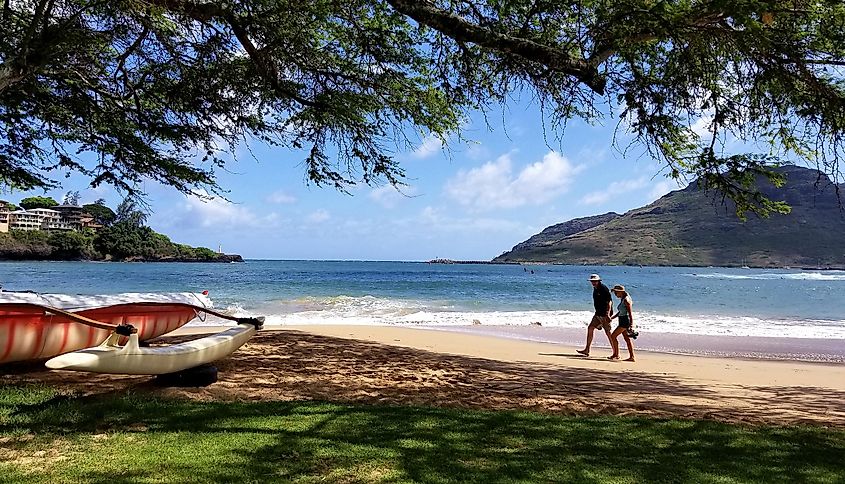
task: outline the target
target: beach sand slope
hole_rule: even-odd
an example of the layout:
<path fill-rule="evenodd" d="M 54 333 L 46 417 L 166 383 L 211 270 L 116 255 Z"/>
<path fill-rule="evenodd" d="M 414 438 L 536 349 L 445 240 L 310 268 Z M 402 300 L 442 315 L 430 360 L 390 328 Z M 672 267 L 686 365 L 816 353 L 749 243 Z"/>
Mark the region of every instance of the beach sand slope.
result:
<path fill-rule="evenodd" d="M 230 357 L 217 363 L 220 381 L 205 388 L 158 388 L 151 377 L 119 376 L 47 370 L 38 364 L 6 366 L 0 377 L 1 384 L 43 383 L 82 394 L 134 391 L 201 400 L 227 401 L 274 400 L 319 400 L 376 404 L 399 404 L 492 409 L 519 409 L 581 415 L 604 414 L 713 419 L 720 421 L 777 424 L 808 424 L 845 427 L 845 365 L 699 357 L 641 352 L 636 363 L 606 361 L 606 349 L 595 349 L 592 358 L 579 357 L 571 347 L 475 335 L 394 327 L 359 326 L 312 326 L 263 331 Z M 159 340 L 169 343 L 193 338 L 183 335 Z"/>

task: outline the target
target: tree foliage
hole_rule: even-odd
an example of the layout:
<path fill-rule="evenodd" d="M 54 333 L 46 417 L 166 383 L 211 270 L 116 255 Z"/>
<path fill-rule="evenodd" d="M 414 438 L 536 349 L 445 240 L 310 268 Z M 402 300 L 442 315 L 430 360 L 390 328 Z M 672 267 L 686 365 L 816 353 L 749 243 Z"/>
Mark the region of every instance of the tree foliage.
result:
<path fill-rule="evenodd" d="M 28 210 L 39 208 L 51 208 L 57 206 L 58 202 L 50 197 L 46 197 L 37 196 L 33 197 L 28 197 L 21 200 L 19 204 L 23 209 Z"/>
<path fill-rule="evenodd" d="M 147 260 L 175 259 L 180 260 L 211 261 L 218 260 L 219 255 L 206 248 L 200 247 L 195 248 L 187 245 L 173 243 L 167 236 L 157 233 L 148 226 L 136 225 L 130 221 L 121 221 L 103 229 L 98 232 L 93 242 L 97 251 L 114 259 L 126 259 L 139 258 Z"/>
<path fill-rule="evenodd" d="M 105 201 L 101 199 L 91 204 L 86 204 L 82 206 L 83 211 L 93 217 L 96 223 L 105 226 L 107 226 L 114 222 L 116 218 L 116 214 L 112 209 L 105 205 Z"/>
<path fill-rule="evenodd" d="M 80 191 L 68 191 L 63 198 L 62 204 L 67 205 L 78 206 L 80 199 Z"/>
<path fill-rule="evenodd" d="M 83 210 L 105 227 L 96 232 L 90 229 L 53 231 L 33 230 L 29 231 L 13 230 L 7 233 L 0 233 L 0 260 L 10 259 L 19 260 L 140 260 L 220 261 L 222 256 L 206 248 L 174 243 L 165 235 L 156 232 L 145 224 L 146 214 L 140 210 L 136 201 L 130 199 L 124 200 L 118 208 L 118 215 L 106 205 L 102 198 L 93 203 L 84 205 Z"/>
<path fill-rule="evenodd" d="M 147 219 L 147 213 L 139 207 L 138 201 L 132 197 L 127 197 L 118 205 L 113 222 L 117 224 L 126 224 L 137 227 L 140 227 L 144 225 Z"/>
<path fill-rule="evenodd" d="M 56 167 L 88 174 L 94 186 L 107 182 L 132 194 L 142 179 L 154 179 L 186 192 L 202 189 L 220 193 L 213 174 L 246 138 L 307 151 L 304 162 L 307 180 L 343 188 L 355 182 L 402 182 L 403 170 L 390 155 L 423 130 L 444 138 L 459 128 L 466 113 L 506 101 L 515 93 L 528 92 L 540 103 L 552 128 L 560 134 L 571 119 L 599 122 L 620 112 L 619 131 L 628 133 L 676 178 L 694 177 L 736 201 L 739 211 L 784 211 L 785 207 L 760 195 L 749 181 L 760 175 L 780 184 L 784 181 L 768 167 L 782 159 L 803 160 L 838 179 L 845 127 L 845 4 L 832 0 L 580 0 L 576 1 L 498 0 L 320 0 L 309 2 L 262 0 L 195 2 L 184 0 L 23 0 L 4 3 L 0 27 L 0 182 L 13 187 L 43 188 L 57 185 L 47 174 Z M 732 152 L 732 138 L 758 145 L 757 153 Z"/>
<path fill-rule="evenodd" d="M 95 239 L 95 234 L 90 231 L 84 231 L 69 230 L 65 231 L 56 231 L 49 234 L 48 242 L 52 249 L 51 257 L 64 260 L 73 259 L 88 259 L 95 258 L 96 254 L 93 243 Z"/>

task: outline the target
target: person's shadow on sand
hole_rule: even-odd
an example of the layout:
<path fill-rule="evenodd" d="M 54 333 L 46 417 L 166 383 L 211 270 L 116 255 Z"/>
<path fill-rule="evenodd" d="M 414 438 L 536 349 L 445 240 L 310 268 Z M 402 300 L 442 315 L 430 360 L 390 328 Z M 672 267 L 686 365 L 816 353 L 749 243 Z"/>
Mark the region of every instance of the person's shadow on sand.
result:
<path fill-rule="evenodd" d="M 591 359 L 597 361 L 605 360 L 606 361 L 610 361 L 605 358 L 599 358 L 595 357 L 591 358 L 590 356 L 577 353 L 538 353 L 539 356 L 543 356 L 560 357 L 572 359 L 582 360 L 586 360 Z"/>

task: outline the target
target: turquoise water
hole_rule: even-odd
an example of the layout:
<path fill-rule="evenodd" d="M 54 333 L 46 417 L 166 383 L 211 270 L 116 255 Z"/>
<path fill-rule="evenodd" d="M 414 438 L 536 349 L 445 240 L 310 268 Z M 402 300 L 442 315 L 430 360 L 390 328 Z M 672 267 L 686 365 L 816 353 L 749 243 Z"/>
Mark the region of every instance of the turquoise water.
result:
<path fill-rule="evenodd" d="M 339 261 L 269 261 L 253 260 L 238 264 L 32 262 L 0 262 L 0 282 L 5 290 L 31 290 L 44 293 L 107 294 L 126 292 L 175 292 L 208 290 L 216 307 L 267 315 L 269 324 L 391 324 L 441 326 L 472 325 L 474 320 L 486 325 L 526 325 L 539 322 L 544 326 L 582 328 L 592 312 L 591 287 L 586 280 L 592 271 L 600 274 L 607 285 L 624 284 L 633 297 L 635 314 L 642 330 L 665 333 L 762 336 L 773 335 L 801 338 L 811 337 L 845 339 L 845 271 L 762 270 L 758 269 L 485 265 Z"/>

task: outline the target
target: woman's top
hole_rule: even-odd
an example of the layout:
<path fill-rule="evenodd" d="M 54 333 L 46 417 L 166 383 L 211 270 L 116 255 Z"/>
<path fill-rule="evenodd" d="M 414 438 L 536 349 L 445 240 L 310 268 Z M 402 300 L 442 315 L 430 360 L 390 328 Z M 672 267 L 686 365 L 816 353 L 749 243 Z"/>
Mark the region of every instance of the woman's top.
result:
<path fill-rule="evenodd" d="M 627 302 L 632 305 L 632 300 L 630 295 L 626 295 L 620 302 L 618 306 L 618 317 L 629 317 L 628 307 L 625 303 Z"/>

